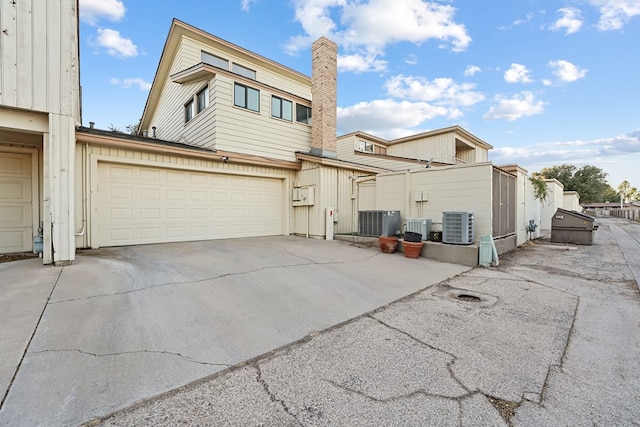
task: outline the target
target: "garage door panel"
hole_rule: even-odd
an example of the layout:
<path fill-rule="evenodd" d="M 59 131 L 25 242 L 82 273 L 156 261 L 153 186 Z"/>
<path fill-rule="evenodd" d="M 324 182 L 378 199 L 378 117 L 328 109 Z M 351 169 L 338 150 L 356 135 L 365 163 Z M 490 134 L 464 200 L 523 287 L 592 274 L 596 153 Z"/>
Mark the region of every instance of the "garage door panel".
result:
<path fill-rule="evenodd" d="M 283 188 L 281 179 L 251 177 L 173 170 L 140 166 L 99 163 L 98 213 L 99 246 L 109 246 L 238 237 L 262 236 L 282 234 L 282 214 Z M 133 177 L 124 181 L 126 176 Z"/>
<path fill-rule="evenodd" d="M 32 239 L 33 231 L 32 226 L 33 216 L 32 171 L 31 154 L 0 152 L 0 253 L 24 252 L 32 250 Z"/>

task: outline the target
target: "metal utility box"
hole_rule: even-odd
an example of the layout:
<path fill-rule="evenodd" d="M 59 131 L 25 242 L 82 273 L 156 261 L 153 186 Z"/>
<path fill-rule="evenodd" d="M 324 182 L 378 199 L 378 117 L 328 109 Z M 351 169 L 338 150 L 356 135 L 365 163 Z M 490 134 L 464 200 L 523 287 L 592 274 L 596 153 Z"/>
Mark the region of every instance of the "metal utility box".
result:
<path fill-rule="evenodd" d="M 559 207 L 552 218 L 551 242 L 556 243 L 568 243 L 589 245 L 593 244 L 594 234 L 598 227 L 596 218 L 579 212 L 566 210 Z"/>
<path fill-rule="evenodd" d="M 376 237 L 396 235 L 401 232 L 401 222 L 400 211 L 367 210 L 369 211 L 359 211 L 358 213 L 359 231 L 358 232 L 360 236 Z"/>

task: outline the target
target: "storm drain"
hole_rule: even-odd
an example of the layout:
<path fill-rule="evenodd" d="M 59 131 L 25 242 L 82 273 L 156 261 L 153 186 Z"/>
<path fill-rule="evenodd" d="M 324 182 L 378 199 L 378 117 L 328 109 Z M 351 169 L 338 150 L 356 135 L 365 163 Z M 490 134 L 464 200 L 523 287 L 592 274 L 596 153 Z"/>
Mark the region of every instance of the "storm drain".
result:
<path fill-rule="evenodd" d="M 468 302 L 481 302 L 482 300 L 483 299 L 475 295 L 467 294 L 461 293 L 463 294 L 458 294 L 456 298 L 463 301 Z"/>

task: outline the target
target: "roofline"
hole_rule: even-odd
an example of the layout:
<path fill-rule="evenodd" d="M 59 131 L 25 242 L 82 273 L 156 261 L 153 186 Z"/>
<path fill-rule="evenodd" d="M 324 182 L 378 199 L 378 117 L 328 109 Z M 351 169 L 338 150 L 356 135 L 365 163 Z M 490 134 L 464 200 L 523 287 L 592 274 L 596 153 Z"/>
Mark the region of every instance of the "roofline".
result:
<path fill-rule="evenodd" d="M 226 157 L 228 162 L 281 168 L 295 170 L 299 170 L 302 164 L 298 161 L 292 161 L 273 159 L 236 152 L 217 150 L 212 150 L 169 141 L 110 131 L 79 127 L 76 130 L 76 138 L 77 142 L 145 151 L 157 152 L 214 160 L 223 162 Z"/>
<path fill-rule="evenodd" d="M 396 139 L 389 142 L 389 144 L 393 144 L 411 141 L 416 139 L 434 136 L 447 133 L 459 133 L 468 138 L 474 142 L 478 145 L 483 147 L 489 150 L 494 147 L 458 125 L 454 125 L 449 127 L 438 129 L 433 130 L 416 134 Z"/>
<path fill-rule="evenodd" d="M 338 140 L 343 139 L 345 139 L 351 137 L 362 137 L 370 139 L 385 145 L 389 145 L 389 141 L 387 140 L 373 135 L 362 131 L 353 131 L 355 132 L 348 133 L 337 137 Z"/>
<path fill-rule="evenodd" d="M 148 126 L 148 122 L 153 114 L 157 105 L 164 81 L 168 79 L 171 65 L 175 52 L 183 35 L 190 36 L 191 38 L 209 41 L 219 44 L 237 52 L 241 56 L 247 56 L 264 64 L 265 68 L 274 68 L 285 74 L 291 76 L 294 80 L 298 80 L 310 85 L 311 83 L 311 77 L 290 68 L 232 43 L 177 19 L 173 18 L 156 70 L 154 77 L 140 121 L 140 125 L 139 133 Z"/>
<path fill-rule="evenodd" d="M 299 160 L 303 160 L 321 164 L 326 166 L 339 167 L 337 168 L 357 170 L 365 172 L 380 173 L 393 172 L 393 170 L 377 167 L 331 158 L 313 155 L 309 153 L 296 152 L 296 156 Z"/>

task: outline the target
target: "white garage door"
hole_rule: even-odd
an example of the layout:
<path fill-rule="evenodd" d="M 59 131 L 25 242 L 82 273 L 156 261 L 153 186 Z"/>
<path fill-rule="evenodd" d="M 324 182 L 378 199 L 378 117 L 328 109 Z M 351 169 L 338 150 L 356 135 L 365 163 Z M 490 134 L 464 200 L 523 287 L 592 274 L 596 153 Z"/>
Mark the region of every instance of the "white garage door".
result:
<path fill-rule="evenodd" d="M 32 250 L 32 185 L 31 154 L 0 152 L 0 253 L 26 252 Z"/>
<path fill-rule="evenodd" d="M 100 246 L 115 246 L 153 243 L 278 235 L 282 234 L 283 181 L 279 179 L 209 173 L 100 162 L 98 166 L 98 222 Z"/>

